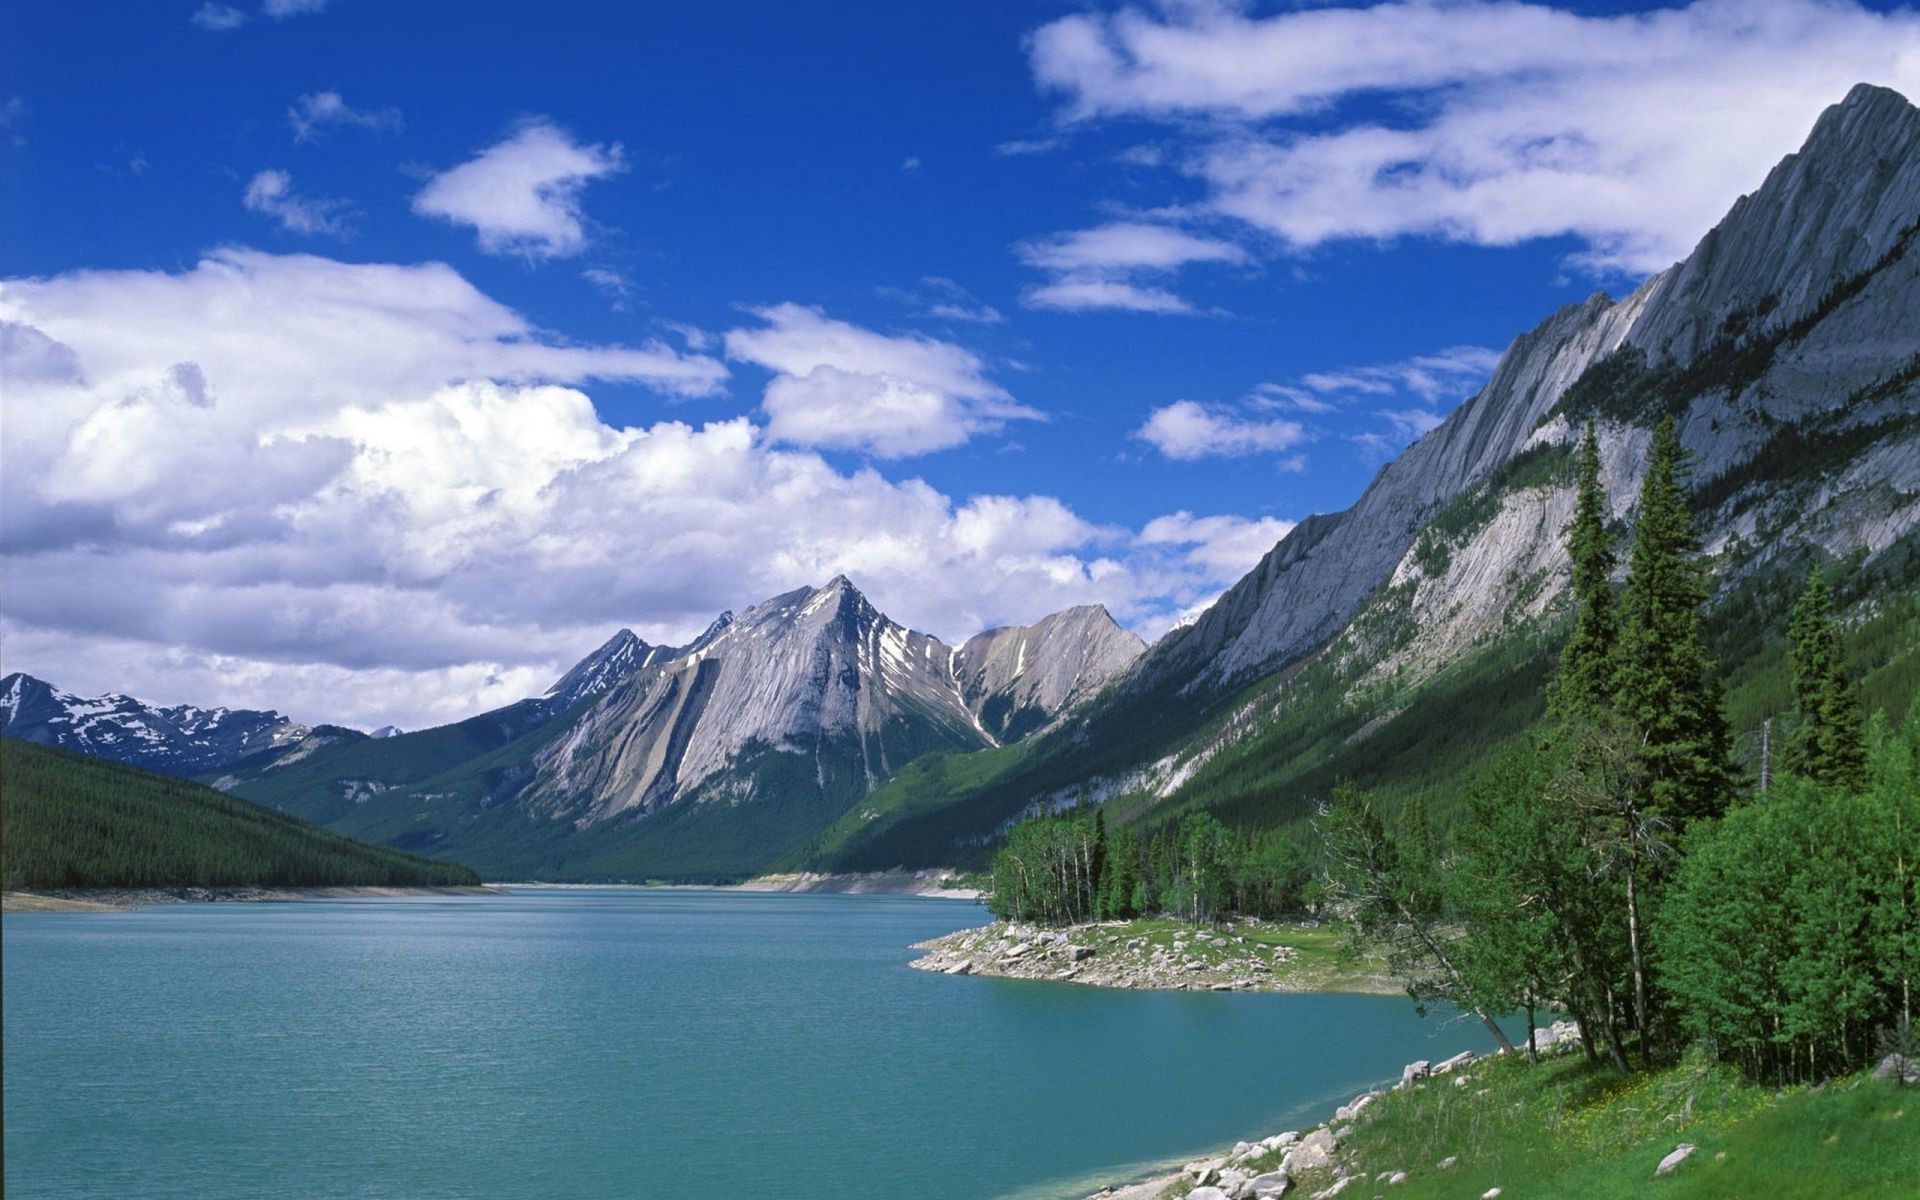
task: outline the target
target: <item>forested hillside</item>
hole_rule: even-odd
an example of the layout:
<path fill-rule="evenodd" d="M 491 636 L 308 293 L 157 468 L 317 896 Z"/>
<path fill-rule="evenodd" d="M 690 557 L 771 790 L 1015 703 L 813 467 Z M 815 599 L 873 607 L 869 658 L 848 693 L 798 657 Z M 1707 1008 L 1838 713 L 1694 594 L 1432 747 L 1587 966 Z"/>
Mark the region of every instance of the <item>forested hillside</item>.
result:
<path fill-rule="evenodd" d="M 0 801 L 4 807 L 4 848 L 0 871 L 6 889 L 214 886 L 367 886 L 474 885 L 480 879 L 466 866 L 429 860 L 320 830 L 294 818 L 181 779 L 10 739 L 0 739 Z"/>

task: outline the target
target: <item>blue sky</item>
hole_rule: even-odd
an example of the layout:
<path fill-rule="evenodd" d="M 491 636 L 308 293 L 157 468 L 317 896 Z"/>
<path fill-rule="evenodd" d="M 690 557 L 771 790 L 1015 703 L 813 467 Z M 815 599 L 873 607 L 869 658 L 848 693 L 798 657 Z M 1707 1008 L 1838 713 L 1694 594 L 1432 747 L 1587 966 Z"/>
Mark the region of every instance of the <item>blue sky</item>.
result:
<path fill-rule="evenodd" d="M 1660 7 L 1400 3 L 1370 8 L 1018 4 L 654 5 L 159 0 L 141 5 L 9 5 L 0 21 L 0 314 L 8 334 L 1 630 L 9 663 L 71 688 L 291 708 L 298 717 L 419 725 L 530 691 L 621 623 L 656 641 L 683 638 L 716 612 L 845 570 L 890 614 L 948 638 L 1095 600 L 1150 636 L 1218 594 L 1301 516 L 1348 506 L 1380 464 L 1476 388 L 1511 337 L 1598 288 L 1621 294 L 1679 255 L 1857 80 L 1917 90 L 1920 24 L 1911 9 L 1777 1 Z"/>

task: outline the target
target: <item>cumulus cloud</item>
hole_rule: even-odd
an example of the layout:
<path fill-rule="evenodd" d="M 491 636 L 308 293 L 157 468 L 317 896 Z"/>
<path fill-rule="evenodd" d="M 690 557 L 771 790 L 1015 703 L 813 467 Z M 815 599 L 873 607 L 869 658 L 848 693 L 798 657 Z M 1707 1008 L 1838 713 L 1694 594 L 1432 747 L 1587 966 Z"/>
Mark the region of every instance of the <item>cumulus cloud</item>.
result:
<path fill-rule="evenodd" d="M 349 201 L 337 198 L 305 197 L 294 192 L 290 173 L 282 170 L 270 169 L 256 173 L 242 195 L 243 205 L 249 210 L 274 218 L 287 232 L 347 238 L 352 234 L 352 207 Z"/>
<path fill-rule="evenodd" d="M 1239 5 L 1196 0 L 1153 12 L 1079 13 L 1046 24 L 1029 40 L 1031 64 L 1040 87 L 1063 98 L 1068 121 L 1123 116 L 1202 130 L 1176 162 L 1208 188 L 1207 208 L 1302 248 L 1344 238 L 1387 239 L 1414 234 L 1489 246 L 1564 235 L 1580 240 L 1576 264 L 1600 272 L 1657 270 L 1682 256 L 1725 210 L 1803 139 L 1819 112 L 1864 79 L 1920 95 L 1920 14 L 1825 0 L 1705 0 L 1646 13 L 1592 15 L 1504 0 L 1402 0 L 1363 7 L 1312 7 L 1255 17 Z"/>
<path fill-rule="evenodd" d="M 658 347 L 563 345 L 441 265 L 397 266 L 227 250 L 183 272 L 90 272 L 0 281 L 0 365 L 10 386 L 7 436 L 0 444 L 0 568 L 11 581 L 0 608 L 8 664 L 84 692 L 122 690 L 161 699 L 283 707 L 303 719 L 420 727 L 534 692 L 623 623 L 655 643 L 683 642 L 719 612 L 846 571 L 894 617 L 952 639 L 1078 603 L 1106 602 L 1122 620 L 1149 632 L 1224 587 L 1249 552 L 1227 553 L 1229 524 L 1205 536 L 1099 525 L 1046 495 L 948 496 L 924 481 L 836 467 L 811 449 L 784 446 L 751 418 L 609 424 L 585 389 L 596 381 L 637 381 L 675 394 L 712 391 L 725 374 L 719 362 Z M 930 339 L 881 335 L 785 305 L 727 336 L 729 350 L 798 381 L 822 369 L 909 381 L 969 404 L 1009 404 L 966 350 Z"/>
<path fill-rule="evenodd" d="M 1213 568 L 1221 578 L 1237 579 L 1250 571 L 1297 523 L 1269 517 L 1253 519 L 1230 515 L 1220 515 L 1197 518 L 1188 511 L 1183 510 L 1148 521 L 1138 536 L 1143 544 L 1189 547 L 1190 557 Z"/>
<path fill-rule="evenodd" d="M 314 140 L 333 126 L 351 126 L 388 134 L 400 133 L 404 128 L 404 121 L 399 110 L 393 107 L 357 108 L 347 103 L 339 92 L 326 91 L 300 95 L 289 108 L 287 115 L 296 141 Z"/>
<path fill-rule="evenodd" d="M 1207 406 L 1191 400 L 1182 400 L 1154 410 L 1134 436 L 1150 443 L 1168 458 L 1187 462 L 1214 456 L 1242 456 L 1286 450 L 1300 443 L 1308 435 L 1300 423 L 1283 418 L 1257 419 L 1242 416 L 1219 406 Z"/>
<path fill-rule="evenodd" d="M 1136 282 L 1142 275 L 1167 274 L 1193 263 L 1241 263 L 1249 257 L 1241 247 L 1221 239 L 1196 235 L 1173 227 L 1134 221 L 1116 221 L 1097 227 L 1025 242 L 1015 247 L 1017 255 L 1029 265 L 1051 273 L 1052 281 L 1028 290 L 1024 301 L 1031 307 L 1071 311 L 1106 309 L 1147 313 L 1189 313 L 1195 310 L 1187 301 L 1164 289 Z"/>
<path fill-rule="evenodd" d="M 317 14 L 323 11 L 331 0 L 263 0 L 262 7 L 263 15 L 275 20 L 283 20 L 295 16 Z"/>
<path fill-rule="evenodd" d="M 830 318 L 816 309 L 790 303 L 754 310 L 763 326 L 730 330 L 724 337 L 728 357 L 756 364 L 776 373 L 762 397 L 769 439 L 793 445 L 864 451 L 883 458 L 906 457 L 960 445 L 978 434 L 998 431 L 1007 421 L 1041 419 L 1042 414 L 1020 403 L 986 376 L 983 360 L 959 345 L 915 334 L 890 336 Z"/>
<path fill-rule="evenodd" d="M 521 123 L 508 138 L 468 161 L 434 177 L 411 203 L 414 212 L 475 228 L 482 251 L 541 259 L 575 256 L 586 250 L 589 238 L 579 196 L 587 184 L 625 170 L 621 145 L 578 144 L 563 130 L 543 118 Z"/>

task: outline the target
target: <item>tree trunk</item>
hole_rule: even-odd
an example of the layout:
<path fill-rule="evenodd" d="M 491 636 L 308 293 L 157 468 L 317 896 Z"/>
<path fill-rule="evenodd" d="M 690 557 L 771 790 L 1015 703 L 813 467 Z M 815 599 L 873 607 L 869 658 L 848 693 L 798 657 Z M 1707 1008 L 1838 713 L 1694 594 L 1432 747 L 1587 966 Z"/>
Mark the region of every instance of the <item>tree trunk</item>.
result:
<path fill-rule="evenodd" d="M 1639 1052 L 1644 1067 L 1649 1061 L 1649 1035 L 1647 1021 L 1647 999 L 1645 973 L 1640 939 L 1636 881 L 1638 868 L 1630 860 L 1626 880 L 1626 896 L 1629 920 L 1628 928 L 1634 980 L 1634 1016 L 1635 1030 L 1639 1040 Z"/>

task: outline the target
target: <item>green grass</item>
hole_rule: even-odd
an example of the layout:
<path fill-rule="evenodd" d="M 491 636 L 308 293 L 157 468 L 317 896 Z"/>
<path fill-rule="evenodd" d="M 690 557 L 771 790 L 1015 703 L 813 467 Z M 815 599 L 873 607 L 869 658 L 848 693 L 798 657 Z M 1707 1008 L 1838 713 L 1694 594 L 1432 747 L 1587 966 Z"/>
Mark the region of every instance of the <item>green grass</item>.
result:
<path fill-rule="evenodd" d="M 1920 1092 L 1859 1075 L 1815 1089 L 1777 1091 L 1744 1082 L 1732 1069 L 1700 1059 L 1623 1079 L 1609 1068 L 1591 1066 L 1577 1050 L 1531 1067 L 1519 1058 L 1486 1060 L 1468 1067 L 1464 1087 L 1443 1076 L 1388 1094 L 1369 1109 L 1342 1143 L 1349 1172 L 1407 1171 L 1407 1181 L 1391 1190 L 1395 1200 L 1478 1196 L 1496 1186 L 1508 1197 L 1575 1200 L 1614 1197 L 1912 1197 L 1920 1192 Z M 1700 1150 L 1669 1177 L 1654 1178 L 1657 1163 L 1683 1141 Z M 1450 1156 L 1459 1161 L 1444 1172 L 1436 1164 Z"/>
<path fill-rule="evenodd" d="M 295 818 L 178 778 L 11 739 L 0 740 L 0 809 L 4 814 L 4 858 L 0 871 L 6 889 L 47 889 L 200 886 L 390 886 L 478 884 L 479 878 L 465 866 L 424 859 L 315 828 Z"/>

